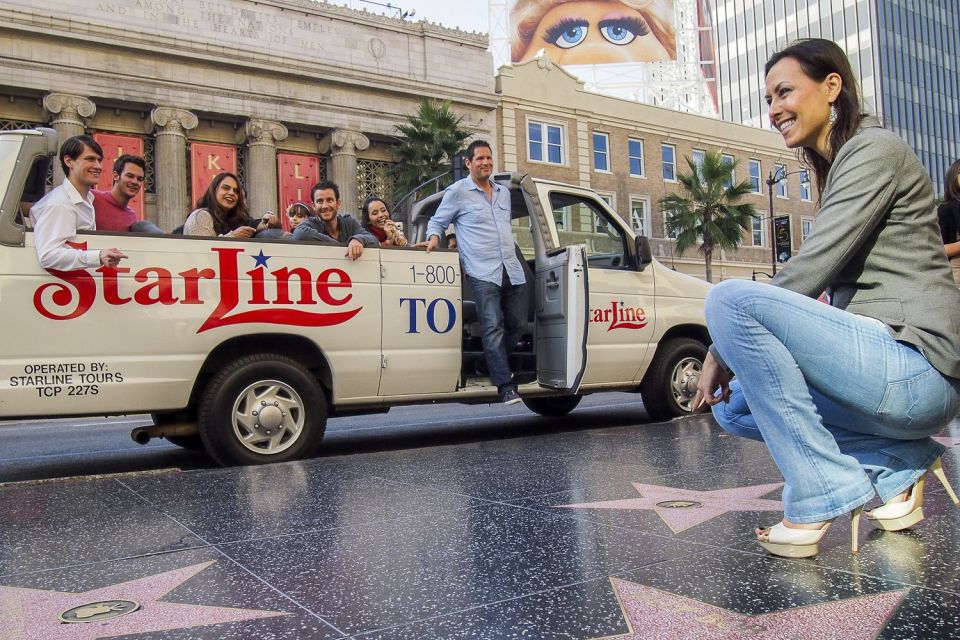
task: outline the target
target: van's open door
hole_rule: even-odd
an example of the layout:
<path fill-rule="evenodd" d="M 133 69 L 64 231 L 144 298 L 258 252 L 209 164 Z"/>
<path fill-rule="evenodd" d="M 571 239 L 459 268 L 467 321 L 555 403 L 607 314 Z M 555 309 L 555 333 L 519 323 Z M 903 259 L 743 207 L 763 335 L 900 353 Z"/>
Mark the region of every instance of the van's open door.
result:
<path fill-rule="evenodd" d="M 573 245 L 550 253 L 542 264 L 537 264 L 536 277 L 537 310 L 536 315 L 536 350 L 538 381 L 540 386 L 577 393 L 585 370 L 587 358 L 588 302 L 588 282 L 586 266 L 586 248 L 582 245 Z"/>

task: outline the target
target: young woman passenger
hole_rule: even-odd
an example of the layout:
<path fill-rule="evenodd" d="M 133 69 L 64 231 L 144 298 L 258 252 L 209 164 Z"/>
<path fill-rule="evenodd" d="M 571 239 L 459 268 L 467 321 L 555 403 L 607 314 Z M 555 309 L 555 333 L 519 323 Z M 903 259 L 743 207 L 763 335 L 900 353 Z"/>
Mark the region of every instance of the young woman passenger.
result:
<path fill-rule="evenodd" d="M 765 442 L 785 480 L 783 495 L 785 518 L 773 527 L 755 530 L 758 542 L 772 554 L 804 558 L 818 553 L 820 540 L 834 517 L 852 513 L 852 550 L 856 554 L 858 515 L 876 491 L 884 504 L 865 514 L 877 528 L 897 531 L 921 522 L 926 472 L 933 471 L 958 503 L 941 469 L 943 446 L 929 438 L 957 414 L 960 401 L 960 292 L 953 284 L 933 213 L 933 189 L 919 160 L 898 136 L 882 129 L 877 118 L 862 113 L 853 74 L 844 51 L 828 40 L 799 40 L 770 59 L 765 68 L 770 122 L 813 171 L 820 195 L 820 209 L 811 235 L 770 284 L 728 280 L 712 288 L 706 299 L 706 319 L 714 343 L 706 359 L 694 404 L 704 399 L 725 431 Z M 826 290 L 831 306 L 815 300 Z"/>
<path fill-rule="evenodd" d="M 362 225 L 377 238 L 381 246 L 388 246 L 405 247 L 408 243 L 404 235 L 396 226 L 395 222 L 391 220 L 389 210 L 384 200 L 375 196 L 366 199 L 362 206 Z"/>
<path fill-rule="evenodd" d="M 676 33 L 674 25 L 674 0 L 517 0 L 511 11 L 511 23 L 514 27 L 511 44 L 513 62 L 524 62 L 535 57 L 539 49 L 544 49 L 551 59 L 562 65 L 644 62 L 676 60 Z"/>
<path fill-rule="evenodd" d="M 947 170 L 944 177 L 944 201 L 938 208 L 938 219 L 945 251 L 947 257 L 951 262 L 955 284 L 960 285 L 960 160 L 956 160 Z"/>
<path fill-rule="evenodd" d="M 225 172 L 216 175 L 204 194 L 198 199 L 195 210 L 190 213 L 185 222 L 183 231 L 184 235 L 217 237 L 221 236 L 249 238 L 257 231 L 248 213 L 244 191 L 240 186 L 238 178 L 232 173 Z"/>

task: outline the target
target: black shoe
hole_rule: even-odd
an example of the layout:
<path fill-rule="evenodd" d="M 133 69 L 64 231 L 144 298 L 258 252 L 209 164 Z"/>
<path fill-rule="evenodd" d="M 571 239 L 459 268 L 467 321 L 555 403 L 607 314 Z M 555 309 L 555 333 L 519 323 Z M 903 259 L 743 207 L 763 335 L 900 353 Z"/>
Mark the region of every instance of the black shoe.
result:
<path fill-rule="evenodd" d="M 515 389 L 508 389 L 501 394 L 501 402 L 505 405 L 511 405 L 516 404 L 522 401 L 518 393 Z"/>

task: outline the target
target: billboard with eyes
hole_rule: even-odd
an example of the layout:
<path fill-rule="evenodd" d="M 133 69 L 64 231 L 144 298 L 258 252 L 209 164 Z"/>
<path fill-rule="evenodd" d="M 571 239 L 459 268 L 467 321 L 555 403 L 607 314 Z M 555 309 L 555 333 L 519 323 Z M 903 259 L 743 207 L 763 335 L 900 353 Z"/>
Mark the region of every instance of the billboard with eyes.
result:
<path fill-rule="evenodd" d="M 509 44 L 509 62 L 522 63 L 544 54 L 584 81 L 589 90 L 683 111 L 715 116 L 717 112 L 714 53 L 710 0 L 491 0 L 491 42 Z M 507 14 L 500 20 L 494 15 L 498 10 Z"/>

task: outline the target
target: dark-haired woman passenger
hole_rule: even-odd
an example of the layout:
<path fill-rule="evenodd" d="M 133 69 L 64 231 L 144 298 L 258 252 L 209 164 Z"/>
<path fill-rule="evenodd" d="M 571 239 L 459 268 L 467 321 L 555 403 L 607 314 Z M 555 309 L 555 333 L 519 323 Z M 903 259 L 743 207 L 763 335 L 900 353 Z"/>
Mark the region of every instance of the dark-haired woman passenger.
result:
<path fill-rule="evenodd" d="M 405 247 L 408 243 L 404 235 L 396 226 L 395 222 L 391 219 L 389 210 L 384 200 L 375 196 L 367 199 L 362 206 L 362 224 L 368 231 L 376 237 L 381 246 L 388 246 Z"/>
<path fill-rule="evenodd" d="M 225 172 L 216 175 L 203 195 L 198 199 L 195 210 L 190 213 L 185 222 L 183 231 L 184 235 L 216 237 L 221 236 L 247 238 L 252 237 L 257 230 L 248 213 L 244 191 L 240 186 L 238 178 L 232 173 Z"/>
<path fill-rule="evenodd" d="M 933 189 L 919 160 L 898 136 L 881 128 L 878 119 L 862 113 L 853 74 L 843 50 L 828 40 L 803 40 L 774 55 L 765 66 L 770 120 L 790 148 L 798 149 L 814 173 L 820 194 L 820 209 L 811 235 L 770 285 L 746 281 L 725 281 L 712 288 L 706 300 L 706 319 L 714 343 L 704 365 L 697 396 L 712 405 L 714 417 L 726 431 L 765 442 L 785 480 L 783 495 L 785 519 L 772 527 L 756 530 L 758 542 L 772 554 L 791 557 L 816 556 L 823 534 L 834 517 L 853 513 L 852 544 L 856 553 L 858 517 L 862 507 L 878 493 L 884 504 L 864 514 L 875 527 L 896 531 L 921 522 L 926 473 L 931 470 L 949 490 L 939 459 L 944 448 L 930 437 L 956 415 L 960 404 L 960 293 L 953 283 L 933 211 Z M 830 306 L 815 301 L 825 290 L 830 295 Z"/>
<path fill-rule="evenodd" d="M 951 263 L 955 283 L 960 287 L 960 160 L 956 160 L 948 169 L 944 178 L 944 202 L 938 207 L 938 218 L 942 239 L 947 257 Z"/>

